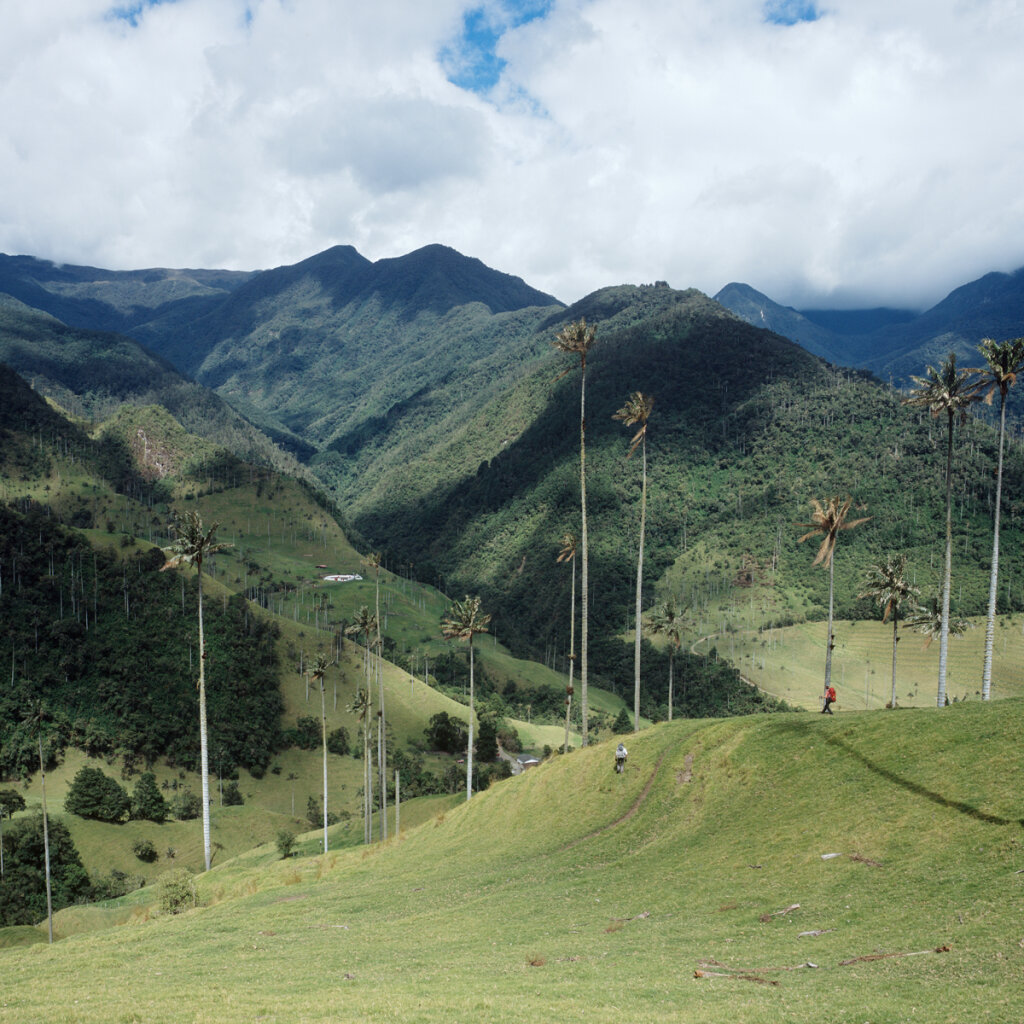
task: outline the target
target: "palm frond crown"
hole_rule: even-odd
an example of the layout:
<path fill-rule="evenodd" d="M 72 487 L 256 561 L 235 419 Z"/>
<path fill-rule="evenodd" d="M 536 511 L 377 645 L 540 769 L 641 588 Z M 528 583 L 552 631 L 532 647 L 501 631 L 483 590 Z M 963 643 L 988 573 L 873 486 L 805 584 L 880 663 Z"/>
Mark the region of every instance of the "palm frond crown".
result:
<path fill-rule="evenodd" d="M 796 524 L 801 527 L 810 528 L 808 532 L 799 538 L 800 543 L 810 538 L 819 536 L 823 539 L 811 565 L 822 564 L 823 568 L 828 568 L 832 559 L 838 534 L 869 521 L 871 517 L 864 517 L 853 520 L 846 519 L 854 499 L 848 497 L 842 501 L 834 495 L 822 503 L 816 499 L 811 499 L 812 511 L 811 522 Z"/>

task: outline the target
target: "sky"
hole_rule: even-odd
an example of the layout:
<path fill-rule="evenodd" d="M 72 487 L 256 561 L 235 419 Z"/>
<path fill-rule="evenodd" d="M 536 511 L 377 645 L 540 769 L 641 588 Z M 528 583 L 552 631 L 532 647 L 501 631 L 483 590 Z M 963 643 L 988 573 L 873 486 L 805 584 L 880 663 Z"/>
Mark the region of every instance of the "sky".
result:
<path fill-rule="evenodd" d="M 786 305 L 841 308 L 883 305 L 925 309 L 963 282 L 1024 265 L 1024 0 L 405 0 L 0 0 L 0 252 L 117 269 L 172 267 L 263 269 L 297 262 L 336 244 L 351 244 L 370 260 L 399 256 L 431 243 L 446 244 L 570 303 L 605 285 L 660 281 L 713 294 L 730 281 L 744 281 Z"/>

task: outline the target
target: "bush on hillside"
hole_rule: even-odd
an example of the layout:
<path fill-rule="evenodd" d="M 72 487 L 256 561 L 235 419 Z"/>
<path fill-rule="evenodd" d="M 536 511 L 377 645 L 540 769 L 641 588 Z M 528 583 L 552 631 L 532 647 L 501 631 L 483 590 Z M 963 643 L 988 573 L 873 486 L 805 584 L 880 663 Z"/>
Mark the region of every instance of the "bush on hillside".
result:
<path fill-rule="evenodd" d="M 64 809 L 68 812 L 85 818 L 107 822 L 120 822 L 129 814 L 130 802 L 128 794 L 118 782 L 105 774 L 98 768 L 83 766 L 74 778 L 64 801 Z"/>
<path fill-rule="evenodd" d="M 38 814 L 17 820 L 3 830 L 4 872 L 0 879 L 0 927 L 35 924 L 46 918 L 47 908 L 44 860 L 43 815 Z M 92 895 L 91 883 L 66 825 L 52 818 L 48 822 L 52 905 L 55 912 L 74 903 L 87 901 Z"/>
<path fill-rule="evenodd" d="M 321 744 L 321 724 L 316 718 L 309 716 L 300 716 L 296 722 L 295 728 L 286 733 L 286 741 L 303 750 L 312 750 L 318 748 Z"/>
<path fill-rule="evenodd" d="M 175 818 L 179 820 L 193 820 L 199 817 L 202 812 L 202 799 L 189 789 L 183 789 L 171 800 L 171 810 Z"/>
<path fill-rule="evenodd" d="M 139 839 L 133 844 L 132 851 L 137 858 L 145 862 L 150 863 L 154 862 L 158 857 L 158 852 L 153 842 L 148 839 Z"/>
<path fill-rule="evenodd" d="M 238 806 L 244 804 L 244 799 L 239 789 L 237 781 L 230 781 L 223 786 L 222 801 L 224 806 Z"/>
<path fill-rule="evenodd" d="M 282 829 L 277 832 L 276 839 L 276 845 L 281 858 L 286 859 L 291 856 L 293 847 L 296 840 L 296 834 L 290 830 L 286 829 Z"/>
<path fill-rule="evenodd" d="M 194 874 L 186 868 L 176 868 L 161 875 L 158 881 L 159 903 L 161 911 L 172 914 L 180 913 L 197 905 L 197 891 Z"/>
<path fill-rule="evenodd" d="M 131 799 L 131 818 L 135 820 L 149 820 L 161 824 L 167 816 L 168 810 L 167 802 L 161 793 L 157 785 L 154 773 L 145 771 L 136 782 Z"/>
<path fill-rule="evenodd" d="M 26 804 L 24 798 L 16 790 L 8 788 L 9 789 L 0 789 L 0 814 L 10 818 L 14 812 L 20 811 L 26 809 Z"/>
<path fill-rule="evenodd" d="M 341 756 L 347 756 L 351 751 L 350 737 L 346 728 L 341 727 L 328 734 L 327 741 L 327 748 L 329 752 Z"/>

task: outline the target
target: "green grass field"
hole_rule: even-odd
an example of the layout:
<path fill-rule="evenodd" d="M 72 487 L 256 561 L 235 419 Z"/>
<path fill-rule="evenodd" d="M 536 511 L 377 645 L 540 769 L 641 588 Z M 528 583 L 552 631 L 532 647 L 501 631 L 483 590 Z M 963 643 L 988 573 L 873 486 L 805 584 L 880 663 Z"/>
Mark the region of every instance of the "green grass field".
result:
<path fill-rule="evenodd" d="M 707 638 L 693 645 L 694 652 L 705 653 L 714 645 L 720 655 L 734 663 L 741 673 L 758 687 L 799 707 L 819 709 L 824 673 L 826 623 L 808 622 L 781 629 L 736 631 Z M 872 621 L 837 621 L 834 626 L 835 638 L 832 673 L 840 710 L 860 710 L 883 707 L 890 701 L 892 682 L 892 626 Z M 897 704 L 902 707 L 934 707 L 937 694 L 939 645 L 937 640 L 926 649 L 920 634 L 900 631 L 897 659 Z M 992 698 L 1024 696 L 1024 615 L 998 617 L 993 649 Z M 973 627 L 963 637 L 950 638 L 947 671 L 947 693 L 950 700 L 980 700 L 984 644 L 984 619 L 973 619 Z"/>
<path fill-rule="evenodd" d="M 0 1020 L 22 1024 L 351 1021 L 460 1022 L 514 1019 L 576 1022 L 1017 1022 L 1024 1019 L 1024 796 L 1020 736 L 1024 730 L 1024 699 L 945 708 L 852 712 L 824 720 L 811 713 L 683 722 L 649 728 L 630 741 L 631 758 L 624 776 L 612 772 L 610 743 L 558 758 L 440 812 L 386 844 L 278 861 L 272 848 L 258 848 L 209 872 L 198 881 L 203 906 L 176 916 L 159 915 L 152 886 L 133 895 L 120 913 L 128 923 L 46 944 L 3 951 Z"/>

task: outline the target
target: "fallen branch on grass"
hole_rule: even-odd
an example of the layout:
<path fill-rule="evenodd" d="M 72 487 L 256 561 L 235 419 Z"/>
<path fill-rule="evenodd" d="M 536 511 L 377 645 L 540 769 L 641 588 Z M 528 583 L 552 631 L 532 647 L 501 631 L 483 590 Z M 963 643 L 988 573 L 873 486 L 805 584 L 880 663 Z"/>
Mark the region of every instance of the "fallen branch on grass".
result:
<path fill-rule="evenodd" d="M 847 966 L 855 963 L 875 961 L 888 958 L 906 957 L 922 955 L 933 953 L 942 953 L 949 952 L 951 947 L 947 945 L 943 945 L 932 949 L 908 952 L 897 952 L 865 955 L 841 961 L 838 966 Z"/>
<path fill-rule="evenodd" d="M 775 986 L 780 984 L 778 981 L 762 977 L 758 975 L 745 973 L 741 974 L 722 972 L 711 972 L 699 969 L 696 969 L 694 973 L 695 978 L 718 977 L 726 977 Z"/>
<path fill-rule="evenodd" d="M 764 914 L 759 918 L 763 922 L 769 922 L 772 918 L 785 915 L 800 908 L 800 904 L 795 903 L 779 911 Z"/>
<path fill-rule="evenodd" d="M 849 855 L 850 859 L 856 862 L 865 864 L 870 866 L 881 867 L 881 863 L 856 853 Z"/>
<path fill-rule="evenodd" d="M 695 977 L 733 977 L 752 976 L 781 971 L 792 971 L 806 968 L 815 969 L 819 966 L 809 961 L 796 965 L 773 966 L 752 968 L 748 967 L 738 968 L 711 959 L 699 961 L 697 970 L 695 970 Z M 708 969 L 718 967 L 718 971 Z"/>

